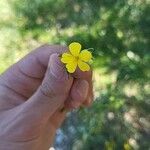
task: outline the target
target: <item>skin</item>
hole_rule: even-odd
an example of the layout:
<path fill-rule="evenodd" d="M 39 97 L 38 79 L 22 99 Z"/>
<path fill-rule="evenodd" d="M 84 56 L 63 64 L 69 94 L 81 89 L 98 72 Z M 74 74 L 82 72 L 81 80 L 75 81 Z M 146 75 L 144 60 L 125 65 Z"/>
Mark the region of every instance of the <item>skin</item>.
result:
<path fill-rule="evenodd" d="M 69 48 L 57 45 L 49 46 L 51 45 L 45 45 L 41 47 L 36 49 L 30 53 L 18 62 L 6 70 L 0 77 L 0 149 L 10 150 L 28 150 L 48 150 L 52 144 L 55 136 L 56 131 L 60 126 L 64 120 L 67 112 L 75 108 L 79 108 L 81 105 L 86 107 L 90 105 L 92 101 L 93 97 L 92 86 L 92 71 L 85 72 L 81 72 L 78 68 L 74 74 L 68 75 L 64 66 L 60 61 L 60 55 Z"/>

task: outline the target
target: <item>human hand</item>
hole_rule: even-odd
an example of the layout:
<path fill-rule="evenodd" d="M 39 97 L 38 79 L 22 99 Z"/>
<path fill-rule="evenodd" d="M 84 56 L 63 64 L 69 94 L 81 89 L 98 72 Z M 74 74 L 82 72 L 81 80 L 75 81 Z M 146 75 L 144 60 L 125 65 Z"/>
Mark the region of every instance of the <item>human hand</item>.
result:
<path fill-rule="evenodd" d="M 61 111 L 62 107 L 67 110 L 71 110 L 74 108 L 79 108 L 81 105 L 88 106 L 91 104 L 93 96 L 92 89 L 92 71 L 82 72 L 78 69 L 73 75 L 68 75 L 63 64 L 60 61 L 59 54 L 60 54 L 67 50 L 67 47 L 58 46 L 58 45 L 51 46 L 45 45 L 33 51 L 26 56 L 21 60 L 12 66 L 5 72 L 0 76 L 0 149 L 5 150 L 25 150 L 29 149 L 36 150 L 48 150 L 53 141 L 55 134 L 56 130 L 60 127 L 66 115 L 66 111 Z"/>

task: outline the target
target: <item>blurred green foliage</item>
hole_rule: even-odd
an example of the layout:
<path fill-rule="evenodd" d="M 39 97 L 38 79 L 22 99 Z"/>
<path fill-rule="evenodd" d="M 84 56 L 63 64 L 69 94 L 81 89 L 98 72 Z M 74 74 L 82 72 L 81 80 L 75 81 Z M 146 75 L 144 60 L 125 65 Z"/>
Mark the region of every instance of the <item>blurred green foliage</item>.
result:
<path fill-rule="evenodd" d="M 150 137 L 150 127 L 149 118 L 150 102 L 149 98 L 150 94 L 150 72 L 149 68 L 150 60 L 150 0 L 31 0 L 9 0 L 1 0 L 0 5 L 1 10 L 0 21 L 0 33 L 1 31 L 0 42 L 1 53 L 0 60 L 0 71 L 2 72 L 8 66 L 23 56 L 29 51 L 42 43 L 49 43 L 68 44 L 72 41 L 78 41 L 86 48 L 90 47 L 94 48 L 93 54 L 95 59 L 93 64 L 94 72 L 94 85 L 95 101 L 92 107 L 87 109 L 83 108 L 70 114 L 69 115 L 61 130 L 62 141 L 59 134 L 57 137 L 55 146 L 59 149 L 70 150 L 101 150 L 126 150 L 139 149 L 148 150 L 150 147 L 149 141 Z"/>

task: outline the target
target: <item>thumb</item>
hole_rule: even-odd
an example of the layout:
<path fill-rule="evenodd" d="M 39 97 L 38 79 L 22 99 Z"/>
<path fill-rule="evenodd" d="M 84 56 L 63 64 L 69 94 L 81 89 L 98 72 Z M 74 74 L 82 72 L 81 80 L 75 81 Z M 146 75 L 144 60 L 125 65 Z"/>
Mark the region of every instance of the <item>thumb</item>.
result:
<path fill-rule="evenodd" d="M 73 82 L 73 78 L 68 76 L 68 75 L 63 65 L 60 61 L 58 54 L 52 54 L 50 57 L 48 67 L 44 78 L 42 83 L 38 89 L 30 99 L 25 102 L 22 106 L 21 111 L 32 119 L 32 117 L 35 118 L 42 119 L 40 118 L 50 117 L 64 102 L 68 96 L 69 92 Z"/>
<path fill-rule="evenodd" d="M 48 67 L 45 76 L 41 85 L 39 89 L 39 91 L 43 93 L 43 95 L 44 95 L 51 98 L 51 97 L 66 96 L 68 95 L 70 89 L 72 84 L 73 78 L 68 75 L 64 66 L 60 61 L 59 55 L 57 54 L 52 54 L 50 57 Z"/>

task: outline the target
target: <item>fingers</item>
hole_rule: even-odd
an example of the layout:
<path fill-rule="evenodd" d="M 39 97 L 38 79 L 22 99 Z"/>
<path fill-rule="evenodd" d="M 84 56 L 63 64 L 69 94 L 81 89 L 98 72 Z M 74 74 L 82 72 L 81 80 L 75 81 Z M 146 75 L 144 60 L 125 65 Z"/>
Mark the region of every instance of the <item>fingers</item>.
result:
<path fill-rule="evenodd" d="M 84 106 L 90 106 L 93 100 L 93 90 L 92 75 L 92 71 L 91 70 L 87 72 L 82 72 L 81 70 L 77 69 L 75 73 L 72 75 L 76 78 L 85 80 L 89 83 L 89 87 L 88 94 L 86 100 L 81 104 Z"/>
<path fill-rule="evenodd" d="M 22 101 L 28 99 L 37 89 L 40 85 L 43 79 L 44 75 L 45 74 L 49 58 L 50 55 L 54 53 L 58 53 L 59 54 L 67 50 L 67 47 L 55 45 L 51 46 L 47 45 L 41 46 L 43 47 L 38 48 L 29 54 L 17 63 L 15 64 L 10 68 L 2 75 L 0 80 L 0 84 L 5 86 L 5 90 L 7 86 L 8 87 L 7 90 L 9 89 L 9 93 L 11 93 L 10 90 L 16 95 L 18 95 L 18 101 L 19 99 L 21 100 L 20 103 L 22 103 Z M 83 72 L 78 69 L 75 74 L 72 75 L 76 78 L 86 79 L 89 83 L 89 97 L 92 97 L 92 90 L 91 73 L 89 72 Z M 85 105 L 89 105 L 88 100 L 86 100 L 84 104 Z M 93 98 L 88 98 L 91 99 Z"/>
<path fill-rule="evenodd" d="M 74 85 L 71 91 L 72 102 L 71 102 L 74 107 L 77 108 L 79 107 L 81 103 L 83 103 L 86 99 L 88 95 L 89 87 L 89 83 L 85 80 L 84 80 L 78 79 L 80 80 L 76 80 L 74 83 Z"/>
<path fill-rule="evenodd" d="M 32 77 L 39 78 L 43 78 L 45 74 L 46 70 L 49 60 L 49 56 L 54 53 L 60 54 L 68 49 L 67 47 L 58 45 L 45 45 L 43 46 L 42 46 L 36 49 L 27 55 L 23 60 L 18 63 L 20 64 L 18 64 L 24 73 Z"/>
<path fill-rule="evenodd" d="M 88 94 L 89 90 L 89 86 L 90 88 L 88 81 L 80 79 L 74 79 L 73 84 L 71 89 L 69 98 L 65 101 L 65 104 L 60 107 L 52 116 L 51 118 L 50 116 L 50 122 L 54 124 L 52 125 L 56 128 L 58 128 L 64 120 L 67 112 L 72 110 L 72 109 L 80 107 L 87 99 L 87 97 L 89 93 Z"/>
<path fill-rule="evenodd" d="M 60 59 L 58 56 L 58 54 L 52 54 L 50 57 L 49 63 L 45 76 L 41 85 L 35 93 L 30 99 L 20 106 L 21 111 L 25 113 L 29 118 L 36 119 L 40 120 L 47 119 L 62 105 L 66 99 L 68 95 L 73 82 L 73 78 L 72 77 L 68 77 L 68 75 L 63 65 L 60 61 Z"/>
<path fill-rule="evenodd" d="M 93 100 L 93 89 L 92 76 L 92 71 L 90 71 L 90 73 L 88 77 L 87 76 L 87 80 L 89 84 L 89 89 L 88 94 L 86 99 L 83 103 L 83 106 L 87 106 L 88 107 L 92 104 Z"/>
<path fill-rule="evenodd" d="M 78 108 L 86 99 L 88 94 L 89 88 L 89 83 L 85 80 L 79 79 L 75 79 L 73 85 L 71 89 L 70 95 L 70 99 L 67 100 L 65 104 L 67 108 Z"/>
<path fill-rule="evenodd" d="M 12 66 L 5 72 L 1 75 L 0 80 L 0 84 L 2 84 L 13 90 L 16 94 L 21 95 L 22 95 L 22 99 L 26 99 L 30 97 L 37 89 L 41 83 L 45 74 L 47 67 L 49 59 L 49 56 L 54 53 L 58 53 L 59 55 L 63 51 L 67 50 L 67 47 L 55 45 L 52 46 L 46 45 L 39 48 L 38 48 L 30 53 L 18 62 Z"/>

